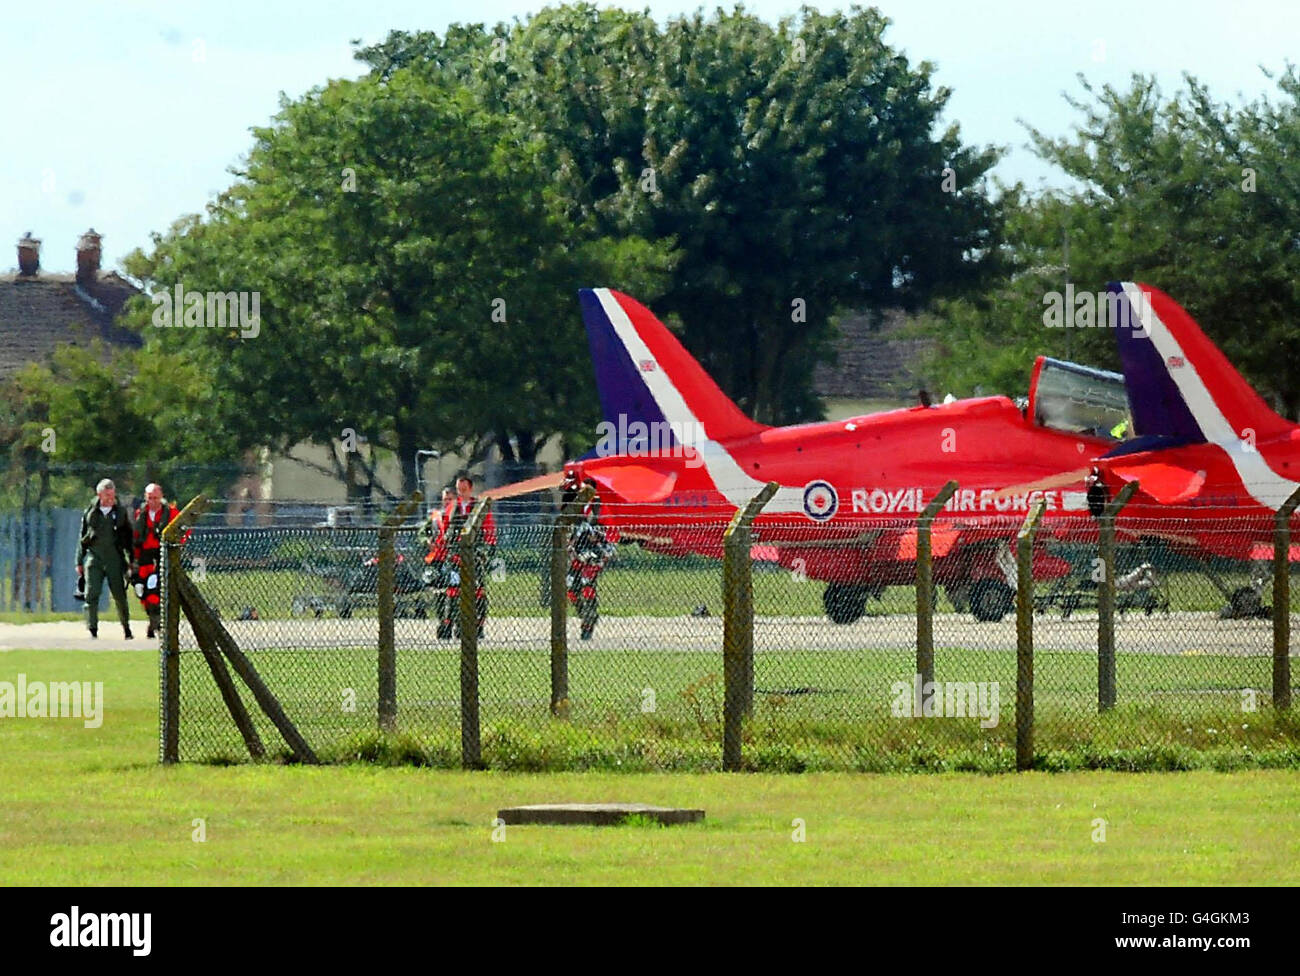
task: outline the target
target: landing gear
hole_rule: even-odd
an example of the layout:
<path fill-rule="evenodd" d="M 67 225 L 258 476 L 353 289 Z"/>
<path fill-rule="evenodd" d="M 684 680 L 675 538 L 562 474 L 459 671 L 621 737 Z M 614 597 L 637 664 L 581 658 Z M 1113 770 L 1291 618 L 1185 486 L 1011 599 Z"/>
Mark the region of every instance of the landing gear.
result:
<path fill-rule="evenodd" d="M 859 585 L 838 583 L 828 583 L 823 595 L 823 604 L 827 617 L 834 623 L 844 625 L 854 623 L 863 616 L 871 588 Z"/>
<path fill-rule="evenodd" d="M 1219 619 L 1238 619 L 1265 618 L 1271 617 L 1271 609 L 1264 605 L 1262 595 L 1262 580 L 1257 580 L 1256 585 L 1237 588 L 1230 595 L 1228 604 L 1219 610 Z"/>
<path fill-rule="evenodd" d="M 986 578 L 977 581 L 970 587 L 970 609 L 977 621 L 988 622 L 999 621 L 1013 608 L 1015 595 L 1011 587 L 1001 580 Z"/>
<path fill-rule="evenodd" d="M 395 616 L 399 618 L 412 618 L 421 619 L 427 617 L 427 613 L 422 602 L 418 600 L 412 601 L 400 601 L 395 604 Z"/>

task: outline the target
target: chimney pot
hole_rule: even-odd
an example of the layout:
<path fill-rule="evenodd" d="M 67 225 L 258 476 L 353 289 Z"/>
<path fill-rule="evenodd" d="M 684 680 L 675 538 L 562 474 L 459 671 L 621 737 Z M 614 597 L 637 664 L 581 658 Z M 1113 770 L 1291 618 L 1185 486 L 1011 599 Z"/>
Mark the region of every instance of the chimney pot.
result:
<path fill-rule="evenodd" d="M 18 243 L 18 258 L 20 274 L 24 276 L 35 276 L 39 269 L 39 257 L 41 241 L 32 237 L 29 230 Z"/>
<path fill-rule="evenodd" d="M 78 241 L 76 250 L 77 258 L 77 282 L 83 284 L 92 283 L 96 280 L 100 268 L 102 236 L 90 228 Z"/>

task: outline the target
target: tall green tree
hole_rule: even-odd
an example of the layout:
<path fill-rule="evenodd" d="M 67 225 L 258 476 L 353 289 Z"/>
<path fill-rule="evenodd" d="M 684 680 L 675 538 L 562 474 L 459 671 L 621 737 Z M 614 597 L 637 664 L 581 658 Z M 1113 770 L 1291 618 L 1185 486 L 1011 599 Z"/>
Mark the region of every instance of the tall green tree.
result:
<path fill-rule="evenodd" d="M 471 85 L 486 106 L 525 119 L 538 133 L 566 214 L 577 235 L 634 235 L 674 247 L 680 256 L 658 308 L 671 316 L 686 344 L 742 407 L 762 421 L 787 422 L 819 416 L 810 375 L 831 334 L 830 317 L 840 307 L 910 305 L 973 289 L 997 270 L 1001 217 L 986 177 L 998 154 L 964 145 L 957 127 L 938 125 L 950 92 L 933 84 L 931 64 L 913 65 L 883 40 L 888 21 L 874 8 L 824 16 L 811 8 L 771 26 L 741 8 L 673 19 L 661 30 L 649 16 L 580 4 L 551 8 L 511 27 L 456 26 L 446 36 L 397 34 L 357 53 L 381 78 L 401 69 L 450 74 Z"/>
<path fill-rule="evenodd" d="M 264 444 L 280 451 L 305 440 L 325 444 L 354 435 L 393 453 L 401 463 L 405 491 L 415 486 L 415 450 L 431 446 L 476 451 L 489 439 L 526 466 L 549 436 L 586 430 L 595 425 L 580 326 L 572 312 L 572 293 L 592 274 L 625 273 L 653 293 L 663 253 L 645 244 L 569 241 L 550 190 L 537 139 L 513 119 L 491 111 L 455 80 L 400 70 L 381 78 L 334 82 L 295 102 L 285 102 L 273 125 L 260 129 L 238 182 L 200 218 L 187 220 L 127 264 L 151 289 L 258 292 L 262 319 L 256 336 L 208 330 L 153 329 L 149 341 L 187 347 L 205 363 L 222 395 L 214 422 L 230 425 L 242 447 Z M 146 301 L 135 312 L 141 323 L 152 314 Z"/>

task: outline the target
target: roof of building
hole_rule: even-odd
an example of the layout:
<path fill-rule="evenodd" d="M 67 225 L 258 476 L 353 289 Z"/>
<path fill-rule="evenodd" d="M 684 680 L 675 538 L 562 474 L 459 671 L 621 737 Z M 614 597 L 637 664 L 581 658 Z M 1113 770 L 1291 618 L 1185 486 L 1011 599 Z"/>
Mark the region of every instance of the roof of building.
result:
<path fill-rule="evenodd" d="M 139 347 L 141 340 L 138 335 L 116 324 L 116 319 L 128 299 L 140 291 L 116 272 L 100 273 L 95 281 L 80 285 L 73 274 L 39 273 L 30 277 L 11 272 L 0 276 L 0 379 L 8 378 L 30 362 L 47 360 L 59 344 L 89 345 L 96 338 L 108 345 Z"/>
<path fill-rule="evenodd" d="M 925 356 L 933 350 L 933 340 L 911 336 L 901 332 L 912 321 L 903 310 L 891 309 L 882 312 L 854 313 L 841 316 L 836 321 L 840 334 L 830 343 L 835 355 L 834 361 L 817 365 L 813 375 L 813 390 L 820 397 L 910 402 L 915 400 L 918 389 L 927 385 L 920 371 Z"/>

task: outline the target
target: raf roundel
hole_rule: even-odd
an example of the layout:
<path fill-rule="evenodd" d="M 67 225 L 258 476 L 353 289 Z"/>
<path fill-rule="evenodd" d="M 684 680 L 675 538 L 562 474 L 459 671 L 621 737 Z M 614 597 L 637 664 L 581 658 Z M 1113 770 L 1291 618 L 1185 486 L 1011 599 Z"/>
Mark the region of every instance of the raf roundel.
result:
<path fill-rule="evenodd" d="M 803 493 L 803 508 L 808 517 L 819 522 L 827 521 L 835 515 L 838 509 L 838 496 L 835 489 L 829 482 L 822 480 L 815 480 L 805 485 Z"/>

